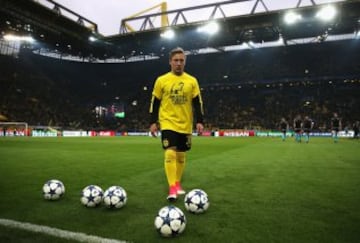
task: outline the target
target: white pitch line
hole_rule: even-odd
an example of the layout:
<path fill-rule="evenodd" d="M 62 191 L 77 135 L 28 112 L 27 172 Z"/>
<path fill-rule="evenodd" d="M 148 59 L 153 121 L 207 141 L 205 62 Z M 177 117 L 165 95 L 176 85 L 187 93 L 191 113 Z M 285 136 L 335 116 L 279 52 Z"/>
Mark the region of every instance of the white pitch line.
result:
<path fill-rule="evenodd" d="M 88 235 L 84 233 L 78 232 L 74 232 L 68 231 L 46 226 L 38 225 L 30 223 L 15 221 L 16 220 L 4 219 L 0 218 L 0 225 L 13 228 L 25 230 L 33 232 L 45 234 L 53 236 L 60 238 L 71 240 L 75 240 L 80 242 L 95 243 L 126 243 L 126 241 L 122 241 L 114 239 L 104 238 L 98 236 Z"/>

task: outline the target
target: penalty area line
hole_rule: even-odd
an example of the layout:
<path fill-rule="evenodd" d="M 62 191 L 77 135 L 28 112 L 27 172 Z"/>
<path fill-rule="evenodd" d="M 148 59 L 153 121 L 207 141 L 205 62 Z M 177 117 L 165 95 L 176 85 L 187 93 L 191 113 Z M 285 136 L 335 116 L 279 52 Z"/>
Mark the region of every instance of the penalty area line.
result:
<path fill-rule="evenodd" d="M 59 229 L 47 226 L 39 225 L 34 224 L 25 222 L 21 222 L 13 220 L 0 218 L 0 225 L 13 228 L 18 229 L 26 230 L 31 232 L 40 233 L 60 238 L 82 242 L 95 243 L 125 243 L 128 241 L 122 241 L 114 239 L 104 238 L 79 232 L 75 232 L 64 230 Z"/>

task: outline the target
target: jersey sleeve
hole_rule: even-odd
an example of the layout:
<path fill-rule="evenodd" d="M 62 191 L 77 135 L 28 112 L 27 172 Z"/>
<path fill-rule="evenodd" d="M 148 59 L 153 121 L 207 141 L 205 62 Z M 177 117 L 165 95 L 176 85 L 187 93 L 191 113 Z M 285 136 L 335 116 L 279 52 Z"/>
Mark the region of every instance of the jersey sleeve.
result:
<path fill-rule="evenodd" d="M 159 77 L 155 82 L 153 90 L 152 95 L 158 99 L 161 100 L 162 95 L 161 80 Z"/>

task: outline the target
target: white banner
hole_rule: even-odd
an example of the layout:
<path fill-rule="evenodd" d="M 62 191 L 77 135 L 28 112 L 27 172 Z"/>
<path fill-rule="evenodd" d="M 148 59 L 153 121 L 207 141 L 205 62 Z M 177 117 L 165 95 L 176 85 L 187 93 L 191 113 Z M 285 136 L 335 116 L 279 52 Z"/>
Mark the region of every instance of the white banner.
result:
<path fill-rule="evenodd" d="M 89 136 L 87 131 L 63 131 L 62 134 L 63 137 L 84 137 Z"/>

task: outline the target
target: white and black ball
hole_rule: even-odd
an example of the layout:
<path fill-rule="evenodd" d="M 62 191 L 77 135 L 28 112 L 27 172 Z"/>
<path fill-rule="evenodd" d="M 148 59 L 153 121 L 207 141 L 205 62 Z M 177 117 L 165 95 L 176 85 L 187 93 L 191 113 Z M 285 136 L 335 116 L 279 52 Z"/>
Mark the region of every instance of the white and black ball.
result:
<path fill-rule="evenodd" d="M 180 234 L 185 230 L 186 224 L 186 218 L 183 212 L 178 208 L 174 206 L 166 206 L 162 208 L 161 208 L 155 218 L 154 224 L 156 229 L 162 237 L 174 237 Z"/>
<path fill-rule="evenodd" d="M 81 197 L 80 200 L 83 205 L 87 207 L 95 207 L 99 205 L 102 201 L 103 195 L 103 191 L 99 186 L 95 185 L 89 185 L 84 188 L 81 193 Z"/>
<path fill-rule="evenodd" d="M 207 193 L 204 191 L 200 189 L 193 189 L 185 195 L 184 201 L 186 210 L 187 210 L 192 213 L 197 214 L 203 213 L 208 209 L 210 204 Z"/>
<path fill-rule="evenodd" d="M 119 186 L 111 186 L 104 192 L 103 199 L 104 205 L 109 208 L 121 208 L 126 205 L 127 201 L 127 194 L 124 188 L 123 188 Z"/>
<path fill-rule="evenodd" d="M 59 180 L 55 179 L 51 179 L 44 184 L 42 189 L 43 191 L 43 197 L 47 200 L 57 200 L 63 196 L 65 192 L 65 187 L 63 183 Z"/>

